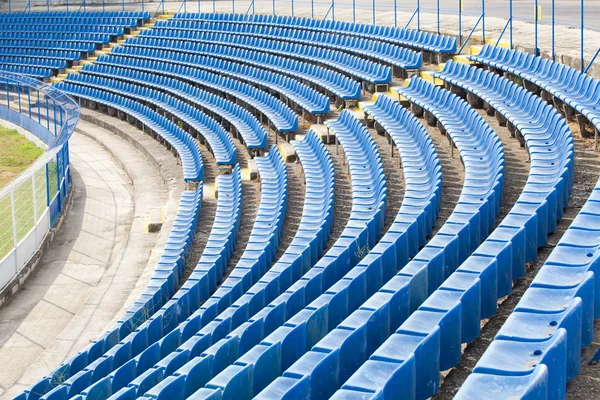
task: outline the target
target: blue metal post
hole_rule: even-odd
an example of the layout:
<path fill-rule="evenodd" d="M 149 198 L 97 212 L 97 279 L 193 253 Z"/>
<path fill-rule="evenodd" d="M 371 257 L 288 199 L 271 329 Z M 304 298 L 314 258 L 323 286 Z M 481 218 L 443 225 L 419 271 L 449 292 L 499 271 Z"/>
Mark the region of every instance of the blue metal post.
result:
<path fill-rule="evenodd" d="M 335 21 L 335 0 L 332 0 L 332 20 Z"/>
<path fill-rule="evenodd" d="M 314 0 L 311 0 L 311 18 L 315 19 L 314 18 Z"/>
<path fill-rule="evenodd" d="M 293 18 L 295 14 L 294 7 L 294 0 L 292 0 L 291 3 L 291 14 Z"/>
<path fill-rule="evenodd" d="M 46 0 L 47 10 L 48 12 L 50 8 L 49 7 L 49 0 Z"/>
<path fill-rule="evenodd" d="M 394 0 L 394 26 L 397 27 L 397 0 Z"/>
<path fill-rule="evenodd" d="M 459 44 L 462 44 L 462 4 L 463 0 L 458 0 L 458 30 L 459 30 L 458 34 L 459 40 Z"/>
<path fill-rule="evenodd" d="M 255 1 L 253 0 L 252 3 L 252 15 L 256 14 L 255 13 Z"/>
<path fill-rule="evenodd" d="M 551 21 L 552 29 L 551 38 L 552 42 L 551 47 L 552 45 L 551 53 L 552 51 L 552 60 L 555 61 L 555 0 L 552 0 L 551 8 L 551 13 L 552 23 Z"/>
<path fill-rule="evenodd" d="M 142 12 L 144 12 L 145 11 L 144 0 L 142 0 Z M 104 0 L 103 0 L 103 4 L 104 4 Z"/>
<path fill-rule="evenodd" d="M 510 32 L 509 39 L 510 43 L 509 43 L 511 50 L 513 47 L 513 0 L 510 0 L 509 7 L 509 14 Z"/>
<path fill-rule="evenodd" d="M 420 0 L 417 0 L 417 30 L 420 31 Z"/>
<path fill-rule="evenodd" d="M 105 9 L 105 2 L 106 1 L 102 0 L 102 10 L 104 13 Z"/>
<path fill-rule="evenodd" d="M 215 10 L 215 0 L 212 0 L 212 11 L 214 14 Z"/>
<path fill-rule="evenodd" d="M 535 9 L 534 30 L 534 53 L 537 57 L 538 53 L 539 55 L 538 50 L 538 0 L 535 0 Z"/>
<path fill-rule="evenodd" d="M 66 9 L 68 13 L 69 10 L 69 0 L 66 0 Z"/>
<path fill-rule="evenodd" d="M 482 43 L 485 44 L 485 5 L 485 1 L 487 0 L 482 0 Z"/>
<path fill-rule="evenodd" d="M 372 22 L 374 26 L 376 23 L 376 13 L 375 9 L 376 7 L 375 0 L 372 0 Z"/>
<path fill-rule="evenodd" d="M 581 0 L 581 41 L 580 58 L 581 70 L 583 73 L 584 69 L 584 29 L 585 27 L 584 22 L 585 24 L 584 17 L 584 0 Z"/>
<path fill-rule="evenodd" d="M 352 0 L 352 6 L 353 18 L 353 22 L 356 22 L 356 0 Z"/>
<path fill-rule="evenodd" d="M 438 36 L 440 33 L 440 0 L 437 0 L 437 11 L 436 9 L 437 15 L 437 30 Z"/>
<path fill-rule="evenodd" d="M 124 0 L 122 0 L 122 10 L 123 12 L 125 7 L 124 6 Z"/>

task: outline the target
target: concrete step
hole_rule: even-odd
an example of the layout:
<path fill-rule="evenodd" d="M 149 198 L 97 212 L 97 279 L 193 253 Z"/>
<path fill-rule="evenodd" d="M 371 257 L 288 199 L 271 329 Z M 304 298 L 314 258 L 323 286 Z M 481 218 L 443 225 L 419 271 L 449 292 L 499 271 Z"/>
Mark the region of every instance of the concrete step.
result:
<path fill-rule="evenodd" d="M 443 85 L 443 81 L 442 80 L 438 78 L 434 78 L 432 74 L 431 73 L 426 71 L 422 71 L 420 74 L 421 79 L 438 86 L 442 86 Z"/>
<path fill-rule="evenodd" d="M 475 63 L 469 59 L 464 55 L 457 55 L 453 57 L 453 61 L 460 63 L 471 65 Z"/>

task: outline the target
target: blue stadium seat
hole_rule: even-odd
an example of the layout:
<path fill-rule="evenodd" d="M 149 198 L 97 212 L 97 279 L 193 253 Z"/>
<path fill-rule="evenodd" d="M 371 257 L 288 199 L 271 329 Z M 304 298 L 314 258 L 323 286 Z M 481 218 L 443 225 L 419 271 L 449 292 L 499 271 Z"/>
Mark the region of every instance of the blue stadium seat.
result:
<path fill-rule="evenodd" d="M 310 133 L 303 141 L 294 143 L 305 169 L 307 190 L 301 223 L 293 241 L 275 265 L 241 297 L 212 321 L 206 324 L 197 317 L 193 316 L 177 328 L 181 331 L 181 346 L 171 354 L 189 353 L 190 361 L 171 376 L 165 375 L 164 386 L 171 388 L 171 383 L 179 385 L 179 381 L 183 379 L 184 393 L 191 394 L 200 386 L 200 382 L 206 378 L 201 376 L 211 361 L 205 360 L 199 363 L 193 357 L 202 353 L 212 344 L 216 344 L 232 330 L 240 325 L 289 287 L 316 263 L 326 245 L 333 222 L 333 166 L 325 148 L 316 134 Z M 157 390 L 157 394 L 162 392 Z"/>
<path fill-rule="evenodd" d="M 565 123 L 554 119 L 555 111 L 537 98 L 504 78 L 485 72 L 486 76 L 473 74 L 474 68 L 450 62 L 446 64 L 444 72 L 435 75 L 444 79 L 452 77 L 453 84 L 474 92 L 501 113 L 506 110 L 504 115 L 523 137 L 530 151 L 531 165 L 529 178 L 519 198 L 508 214 L 486 240 L 439 285 L 427 298 L 417 299 L 413 304 L 416 309 L 370 357 L 368 361 L 342 385 L 342 390 L 366 392 L 372 398 L 383 394 L 401 381 L 419 398 L 428 398 L 435 394 L 439 386 L 439 372 L 457 365 L 461 357 L 461 344 L 470 342 L 479 335 L 480 320 L 495 314 L 498 299 L 512 291 L 512 281 L 524 273 L 526 263 L 536 258 L 537 248 L 545 244 L 546 237 L 560 216 L 557 207 L 562 211 L 572 185 L 573 145 L 571 135 Z M 376 382 L 367 383 L 366 379 L 373 370 L 385 366 L 385 370 L 379 374 Z M 413 94 L 410 88 L 398 91 L 410 100 Z M 536 128 L 538 123 L 547 130 Z M 411 278 L 411 296 L 413 287 Z"/>
<path fill-rule="evenodd" d="M 236 148 L 231 138 L 222 126 L 202 112 L 186 103 L 165 93 L 118 81 L 87 74 L 70 74 L 64 82 L 103 90 L 134 99 L 141 100 L 147 104 L 151 104 L 170 113 L 180 119 L 195 131 L 202 135 L 207 142 L 207 145 L 215 157 L 217 164 L 222 165 L 236 165 Z"/>
<path fill-rule="evenodd" d="M 523 52 L 494 47 L 485 45 L 478 56 L 471 56 L 472 60 L 491 66 L 502 71 L 506 71 L 536 85 L 559 101 L 573 108 L 590 122 L 597 132 L 600 125 L 600 111 L 598 107 L 600 100 L 600 81 L 594 79 L 590 76 L 571 67 Z M 584 126 L 580 123 L 584 135 L 589 134 Z M 557 104 L 563 113 L 561 104 Z"/>
<path fill-rule="evenodd" d="M 267 117 L 273 124 L 278 132 L 295 132 L 298 128 L 298 117 L 285 103 L 271 95 L 253 86 L 234 79 L 228 78 L 194 67 L 183 67 L 169 63 L 145 59 L 109 56 L 98 57 L 94 65 L 118 68 L 128 68 L 136 71 L 152 73 L 160 76 L 175 77 L 185 82 L 188 81 L 215 91 L 227 94 L 241 100 Z"/>
<path fill-rule="evenodd" d="M 339 51 L 287 42 L 222 33 L 209 32 L 167 31 L 149 29 L 144 31 L 137 36 L 128 40 L 131 45 L 144 45 L 148 39 L 157 39 L 160 47 L 168 47 L 171 41 L 195 43 L 207 43 L 224 45 L 289 57 L 324 65 L 338 70 L 364 81 L 376 84 L 382 84 L 389 83 L 392 79 L 392 73 L 391 68 L 362 58 Z"/>
<path fill-rule="evenodd" d="M 236 367 L 230 365 L 261 364 L 255 370 L 267 369 L 271 371 L 279 368 L 280 363 L 278 349 L 284 337 L 281 332 L 294 331 L 285 340 L 286 346 L 292 346 L 296 339 L 299 346 L 303 343 L 302 336 L 306 334 L 306 323 L 300 322 L 296 326 L 294 319 L 308 316 L 307 312 L 295 314 L 329 289 L 362 258 L 367 251 L 375 245 L 382 229 L 385 216 L 385 202 L 387 190 L 380 159 L 375 144 L 366 130 L 350 112 L 344 110 L 338 120 L 329 125 L 346 152 L 352 181 L 353 205 L 349 222 L 336 242 L 322 258 L 298 280 L 252 317 L 221 339 L 212 344 L 211 336 L 199 334 L 193 337 L 179 349 L 190 349 L 193 359 L 175 374 L 183 374 L 192 369 L 196 372 L 186 380 L 186 393 L 192 393 L 208 383 L 208 379 L 214 379 L 212 383 L 218 386 L 226 381 L 223 374 L 230 374 Z M 310 326 L 314 326 L 317 335 L 321 311 L 311 318 Z M 241 383 L 237 378 L 232 381 L 232 387 Z M 254 369 L 249 366 L 245 371 L 250 371 Z M 253 347 L 260 342 L 265 345 Z M 284 328 L 276 329 L 285 323 Z M 217 388 L 209 385 L 209 389 Z M 241 376 L 234 372 L 235 377 Z M 308 334 L 312 335 L 310 328 Z"/>
<path fill-rule="evenodd" d="M 168 50 L 187 55 L 209 55 L 223 59 L 247 64 L 265 69 L 273 70 L 290 76 L 294 78 L 301 78 L 323 88 L 342 99 L 359 99 L 361 94 L 360 84 L 340 73 L 317 65 L 259 51 L 255 51 L 209 43 L 196 43 L 171 41 L 167 42 L 156 39 L 145 38 L 136 42 L 129 40 L 123 44 L 122 49 L 135 48 L 145 52 L 149 55 L 153 52 Z"/>
<path fill-rule="evenodd" d="M 371 59 L 404 69 L 419 69 L 422 65 L 422 57 L 421 53 L 389 43 L 356 37 L 344 36 L 322 32 L 309 31 L 301 29 L 273 27 L 261 25 L 240 24 L 225 22 L 211 22 L 174 19 L 167 21 L 159 21 L 152 29 L 166 33 L 170 31 L 215 32 L 271 39 L 343 51 Z"/>
<path fill-rule="evenodd" d="M 344 21 L 335 21 L 285 16 L 201 13 L 177 13 L 173 19 L 213 22 L 234 22 L 240 24 L 263 25 L 277 27 L 299 28 L 312 31 L 334 33 L 383 41 L 434 53 L 456 53 L 456 38 L 438 35 L 426 32 L 381 25 L 362 24 Z"/>
<path fill-rule="evenodd" d="M 267 89 L 276 91 L 291 100 L 311 114 L 326 114 L 330 112 L 329 98 L 313 89 L 293 79 L 275 72 L 267 71 L 244 64 L 225 61 L 217 57 L 205 56 L 199 57 L 173 51 L 144 49 L 137 47 L 118 47 L 111 53 L 115 55 L 127 57 L 165 62 L 186 67 L 199 68 L 249 82 Z"/>
<path fill-rule="evenodd" d="M 258 119 L 242 107 L 219 96 L 200 89 L 188 83 L 173 78 L 151 74 L 131 69 L 91 64 L 87 64 L 79 73 L 89 74 L 123 81 L 166 92 L 191 104 L 198 106 L 212 117 L 218 116 L 221 120 L 218 122 L 229 122 L 239 134 L 239 139 L 250 149 L 264 149 L 267 145 L 267 132 Z"/>
<path fill-rule="evenodd" d="M 171 122 L 150 109 L 134 101 L 121 96 L 94 89 L 84 86 L 64 82 L 54 86 L 75 97 L 107 106 L 120 111 L 136 119 L 160 136 L 176 150 L 181 159 L 185 180 L 194 181 L 200 181 L 203 177 L 203 163 L 198 145 L 191 136 Z"/>

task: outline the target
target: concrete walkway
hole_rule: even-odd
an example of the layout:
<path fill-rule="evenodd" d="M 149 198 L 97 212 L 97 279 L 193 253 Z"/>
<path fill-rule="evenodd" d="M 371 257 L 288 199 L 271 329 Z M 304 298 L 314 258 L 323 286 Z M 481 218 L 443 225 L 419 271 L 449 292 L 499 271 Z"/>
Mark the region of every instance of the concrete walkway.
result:
<path fill-rule="evenodd" d="M 131 145 L 107 131 L 94 127 L 92 133 L 106 148 L 94 140 L 76 132 L 70 141 L 73 183 L 73 204 L 53 242 L 43 257 L 36 273 L 8 306 L 0 309 L 0 399 L 10 399 L 96 338 L 127 304 L 129 296 L 147 265 L 152 251 L 161 233 L 144 233 L 144 220 L 150 208 L 165 204 L 168 196 L 166 185 L 158 170 Z"/>

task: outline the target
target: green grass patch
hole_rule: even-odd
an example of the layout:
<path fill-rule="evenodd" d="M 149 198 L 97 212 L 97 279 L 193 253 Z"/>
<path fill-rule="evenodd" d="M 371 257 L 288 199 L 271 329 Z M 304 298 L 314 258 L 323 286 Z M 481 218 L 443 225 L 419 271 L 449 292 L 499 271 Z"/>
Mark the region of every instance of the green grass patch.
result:
<path fill-rule="evenodd" d="M 24 170 L 28 167 L 42 154 L 44 150 L 40 148 L 13 129 L 9 129 L 4 127 L 0 127 L 0 189 L 8 184 Z"/>
<path fill-rule="evenodd" d="M 14 204 L 11 204 L 11 197 L 9 193 L 0 199 L 0 258 L 4 257 L 14 246 L 13 208 L 16 225 L 16 237 L 19 242 L 35 224 L 34 204 L 37 206 L 38 218 L 46 205 L 46 193 L 45 168 L 35 172 L 35 189 L 32 179 L 26 180 L 15 189 L 13 194 Z M 4 187 L 35 161 L 44 151 L 13 129 L 0 127 L 0 188 Z M 34 195 L 36 199 L 35 204 Z"/>

